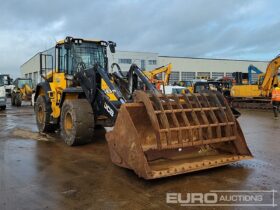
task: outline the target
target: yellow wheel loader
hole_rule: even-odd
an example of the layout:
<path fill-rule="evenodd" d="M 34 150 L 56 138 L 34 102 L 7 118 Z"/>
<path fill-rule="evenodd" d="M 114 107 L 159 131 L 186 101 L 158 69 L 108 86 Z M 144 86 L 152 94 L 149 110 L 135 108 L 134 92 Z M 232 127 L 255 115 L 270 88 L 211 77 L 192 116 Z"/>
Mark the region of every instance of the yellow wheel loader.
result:
<path fill-rule="evenodd" d="M 52 132 L 56 129 L 60 128 L 65 143 L 71 146 L 84 144 L 92 141 L 95 125 L 110 126 L 115 126 L 106 136 L 112 162 L 118 165 L 132 170 L 138 175 L 146 179 L 152 179 L 186 173 L 215 167 L 232 163 L 238 161 L 253 158 L 247 146 L 241 129 L 226 101 L 222 95 L 218 93 L 177 94 L 167 95 L 161 94 L 138 67 L 134 63 L 130 68 L 126 77 L 116 72 L 108 73 L 107 46 L 114 54 L 116 43 L 109 41 L 97 41 L 66 37 L 65 40 L 59 41 L 54 47 L 40 54 L 40 72 L 45 81 L 37 85 L 35 97 L 35 109 L 37 125 L 40 132 Z M 144 84 L 147 90 L 143 91 L 140 84 Z"/>
<path fill-rule="evenodd" d="M 14 88 L 12 89 L 11 96 L 11 104 L 14 106 L 20 106 L 22 105 L 22 101 L 30 101 L 30 102 L 32 106 L 32 95 L 34 91 L 33 92 L 32 86 L 33 88 L 32 80 L 27 78 L 18 78 L 13 82 Z"/>

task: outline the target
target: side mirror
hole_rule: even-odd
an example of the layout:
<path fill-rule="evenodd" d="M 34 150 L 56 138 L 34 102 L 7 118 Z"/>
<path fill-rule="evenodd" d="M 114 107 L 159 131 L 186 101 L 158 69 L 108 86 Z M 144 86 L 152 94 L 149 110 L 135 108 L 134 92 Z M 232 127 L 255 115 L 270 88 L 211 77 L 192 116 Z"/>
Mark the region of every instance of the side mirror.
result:
<path fill-rule="evenodd" d="M 115 51 L 116 43 L 112 41 L 108 41 L 108 43 L 111 53 L 115 53 Z"/>

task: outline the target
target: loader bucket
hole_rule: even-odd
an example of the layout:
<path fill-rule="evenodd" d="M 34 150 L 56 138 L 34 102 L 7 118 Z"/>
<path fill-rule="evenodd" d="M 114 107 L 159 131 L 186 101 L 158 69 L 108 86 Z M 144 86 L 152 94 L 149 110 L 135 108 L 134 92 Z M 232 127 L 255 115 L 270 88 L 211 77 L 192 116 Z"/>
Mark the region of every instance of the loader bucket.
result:
<path fill-rule="evenodd" d="M 146 179 L 152 179 L 197 171 L 229 164 L 238 161 L 252 158 L 252 154 L 248 148 L 241 129 L 224 97 L 219 93 L 208 92 L 208 93 L 161 95 L 149 94 L 142 91 L 136 91 L 134 97 L 134 102 L 121 105 L 114 129 L 106 134 L 106 138 L 108 142 L 112 162 L 120 166 L 134 170 L 135 173 Z"/>

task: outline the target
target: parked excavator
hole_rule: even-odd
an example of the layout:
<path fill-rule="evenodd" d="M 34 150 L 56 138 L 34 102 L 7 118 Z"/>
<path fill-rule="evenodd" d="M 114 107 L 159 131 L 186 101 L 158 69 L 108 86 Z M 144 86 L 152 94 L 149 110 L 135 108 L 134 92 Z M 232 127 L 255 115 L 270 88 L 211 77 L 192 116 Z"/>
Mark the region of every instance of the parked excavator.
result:
<path fill-rule="evenodd" d="M 164 85 L 166 85 L 165 86 L 169 84 L 169 79 L 171 74 L 172 68 L 172 64 L 170 63 L 164 66 L 159 67 L 149 71 L 144 71 L 144 74 L 148 77 L 151 82 L 157 86 L 157 84 Z M 163 74 L 163 79 L 159 79 L 158 76 L 160 75 Z"/>
<path fill-rule="evenodd" d="M 257 84 L 239 85 L 234 85 L 231 89 L 230 93 L 232 106 L 236 108 L 241 108 L 264 109 L 272 109 L 271 100 L 271 95 L 274 83 L 280 87 L 280 74 L 279 70 L 280 64 L 280 56 L 278 56 L 271 61 L 270 61 L 268 65 L 264 74 L 259 74 Z"/>
<path fill-rule="evenodd" d="M 59 128 L 65 143 L 71 146 L 85 144 L 92 141 L 95 125 L 114 126 L 112 130 L 106 133 L 106 137 L 112 162 L 119 166 L 133 170 L 138 176 L 148 179 L 153 179 L 196 171 L 221 166 L 242 160 L 251 159 L 252 155 L 247 146 L 241 129 L 238 122 L 234 117 L 224 97 L 218 93 L 176 94 L 166 95 L 159 92 L 140 68 L 132 63 L 127 75 L 122 75 L 116 72 L 108 73 L 107 46 L 113 54 L 116 44 L 111 41 L 102 41 L 67 37 L 63 40 L 58 42 L 54 47 L 40 54 L 41 63 L 40 74 L 45 81 L 37 85 L 35 96 L 35 109 L 37 126 L 40 132 L 52 132 Z M 145 84 L 146 90 L 143 90 L 141 84 Z M 105 90 L 103 83 L 110 88 Z"/>
<path fill-rule="evenodd" d="M 17 107 L 22 105 L 22 101 L 29 101 L 31 104 L 32 106 L 32 95 L 34 91 L 33 90 L 33 86 L 32 79 L 28 78 L 18 78 L 13 82 L 14 87 L 11 93 L 11 103 L 13 106 L 17 106 Z"/>

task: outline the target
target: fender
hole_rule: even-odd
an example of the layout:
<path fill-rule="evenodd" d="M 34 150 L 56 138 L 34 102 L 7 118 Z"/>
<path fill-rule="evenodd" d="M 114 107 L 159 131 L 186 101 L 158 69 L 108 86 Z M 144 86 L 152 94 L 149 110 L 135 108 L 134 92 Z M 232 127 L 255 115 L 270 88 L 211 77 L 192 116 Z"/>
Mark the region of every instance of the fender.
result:
<path fill-rule="evenodd" d="M 41 88 L 45 94 L 44 97 L 45 95 L 46 101 L 47 103 L 51 103 L 50 99 L 47 93 L 49 92 L 47 91 L 51 91 L 51 90 L 50 86 L 48 82 L 42 82 L 38 84 L 37 84 L 35 92 L 34 102 L 35 100 L 35 103 L 39 95 Z"/>
<path fill-rule="evenodd" d="M 46 101 L 46 109 L 50 112 L 52 112 L 51 103 L 51 101 L 48 94 L 48 91 L 52 91 L 51 90 L 50 86 L 48 82 L 40 82 L 42 83 L 38 83 L 36 87 L 34 99 L 34 111 L 36 106 L 36 101 L 41 91 L 42 90 L 44 94 Z"/>
<path fill-rule="evenodd" d="M 63 90 L 61 98 L 59 105 L 60 109 L 61 108 L 66 97 L 66 94 L 70 93 L 78 95 L 79 98 L 85 98 L 85 95 L 83 89 L 78 87 L 73 88 L 69 87 L 71 88 L 67 88 Z"/>

